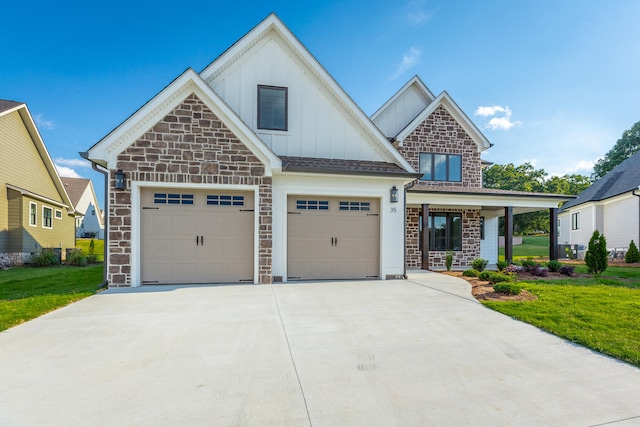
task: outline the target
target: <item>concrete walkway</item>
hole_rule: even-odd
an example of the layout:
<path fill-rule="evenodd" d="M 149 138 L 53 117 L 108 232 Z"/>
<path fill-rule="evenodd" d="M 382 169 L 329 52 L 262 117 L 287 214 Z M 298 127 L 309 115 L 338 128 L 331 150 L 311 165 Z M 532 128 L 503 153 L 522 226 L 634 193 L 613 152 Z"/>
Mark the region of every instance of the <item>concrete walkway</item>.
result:
<path fill-rule="evenodd" d="M 142 289 L 106 291 L 0 334 L 0 425 L 5 426 L 173 426 L 212 425 L 229 426 L 443 426 L 591 426 L 607 424 L 618 427 L 640 425 L 640 370 L 574 345 L 483 307 L 470 296 L 470 288 L 465 281 L 444 275 L 415 272 L 405 281 L 327 282 L 254 286 L 146 287 Z"/>

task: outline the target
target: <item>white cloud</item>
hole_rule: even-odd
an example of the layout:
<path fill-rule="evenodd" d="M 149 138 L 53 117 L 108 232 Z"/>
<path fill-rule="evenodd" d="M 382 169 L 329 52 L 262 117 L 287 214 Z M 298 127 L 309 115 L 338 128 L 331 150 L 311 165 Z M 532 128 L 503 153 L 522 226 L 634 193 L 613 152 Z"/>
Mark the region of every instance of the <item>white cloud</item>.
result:
<path fill-rule="evenodd" d="M 46 120 L 42 118 L 42 114 L 37 114 L 35 117 L 35 121 L 38 127 L 43 128 L 50 129 L 50 130 L 55 128 L 55 122 L 50 120 Z"/>
<path fill-rule="evenodd" d="M 416 63 L 421 53 L 421 50 L 412 46 L 407 52 L 403 54 L 403 58 L 401 62 L 398 66 L 395 72 L 392 76 L 390 80 L 393 80 L 397 78 L 409 69 L 413 67 Z"/>
<path fill-rule="evenodd" d="M 77 178 L 83 178 L 73 169 L 65 166 L 61 166 L 57 164 L 55 165 L 59 175 L 62 177 Z"/>
<path fill-rule="evenodd" d="M 414 0 L 405 5 L 404 9 L 405 11 L 405 22 L 411 27 L 417 28 L 421 27 L 425 24 L 431 20 L 433 15 L 425 11 L 424 7 L 426 3 L 426 0 Z"/>
<path fill-rule="evenodd" d="M 483 126 L 484 129 L 497 130 L 508 130 L 517 125 L 523 124 L 521 121 L 511 121 L 512 110 L 507 106 L 501 106 L 495 105 L 493 106 L 480 106 L 475 110 L 475 115 L 485 117 L 494 116 L 500 113 L 501 117 L 492 117 L 490 121 Z"/>
<path fill-rule="evenodd" d="M 589 172 L 592 170 L 595 164 L 593 161 L 579 160 L 581 161 L 577 162 L 575 166 L 566 169 L 564 174 L 574 174 L 578 172 L 578 171 Z"/>
<path fill-rule="evenodd" d="M 73 167 L 79 167 L 90 168 L 92 164 L 88 161 L 83 159 L 73 159 L 55 158 L 53 160 L 56 165 L 61 165 Z"/>

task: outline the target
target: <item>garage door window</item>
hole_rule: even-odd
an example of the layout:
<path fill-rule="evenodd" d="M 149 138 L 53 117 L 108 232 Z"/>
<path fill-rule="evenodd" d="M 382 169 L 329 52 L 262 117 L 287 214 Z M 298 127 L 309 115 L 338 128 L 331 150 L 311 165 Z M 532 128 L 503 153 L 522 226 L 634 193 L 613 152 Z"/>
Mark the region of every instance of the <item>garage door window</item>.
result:
<path fill-rule="evenodd" d="M 329 210 L 329 204 L 328 200 L 296 200 L 296 210 Z"/>
<path fill-rule="evenodd" d="M 207 195 L 207 205 L 214 206 L 244 206 L 244 196 L 232 195 Z"/>
<path fill-rule="evenodd" d="M 162 193 L 154 193 L 154 203 L 157 204 L 185 205 L 194 205 L 194 194 Z"/>
<path fill-rule="evenodd" d="M 344 211 L 370 211 L 370 202 L 348 201 L 339 201 L 339 210 Z"/>

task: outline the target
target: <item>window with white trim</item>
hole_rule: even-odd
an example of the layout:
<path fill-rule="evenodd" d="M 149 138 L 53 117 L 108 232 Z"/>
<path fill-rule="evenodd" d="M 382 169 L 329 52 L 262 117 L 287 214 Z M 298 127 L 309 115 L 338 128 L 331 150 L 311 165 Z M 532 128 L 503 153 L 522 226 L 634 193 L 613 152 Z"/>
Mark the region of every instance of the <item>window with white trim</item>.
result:
<path fill-rule="evenodd" d="M 159 204 L 182 205 L 194 205 L 194 194 L 164 193 L 154 193 L 154 204 Z"/>
<path fill-rule="evenodd" d="M 37 226 L 37 204 L 33 202 L 30 202 L 29 219 L 29 225 L 32 226 Z"/>
<path fill-rule="evenodd" d="M 571 216 L 571 229 L 574 230 L 579 230 L 580 228 L 580 212 L 573 212 Z"/>
<path fill-rule="evenodd" d="M 370 211 L 370 202 L 348 201 L 339 201 L 339 211 Z"/>
<path fill-rule="evenodd" d="M 52 222 L 53 212 L 52 208 L 47 207 L 43 205 L 43 216 L 42 227 L 45 228 L 52 228 Z"/>
<path fill-rule="evenodd" d="M 329 204 L 328 200 L 296 200 L 296 210 L 329 210 Z"/>
<path fill-rule="evenodd" d="M 244 196 L 238 195 L 206 195 L 206 204 L 216 206 L 244 206 Z"/>
<path fill-rule="evenodd" d="M 59 220 L 62 219 L 62 214 L 61 210 L 56 209 L 55 212 L 55 218 Z"/>
<path fill-rule="evenodd" d="M 288 107 L 287 103 L 288 95 L 288 89 L 285 87 L 279 87 L 258 85 L 258 92 L 257 119 L 257 125 L 258 129 L 286 131 L 288 128 Z"/>

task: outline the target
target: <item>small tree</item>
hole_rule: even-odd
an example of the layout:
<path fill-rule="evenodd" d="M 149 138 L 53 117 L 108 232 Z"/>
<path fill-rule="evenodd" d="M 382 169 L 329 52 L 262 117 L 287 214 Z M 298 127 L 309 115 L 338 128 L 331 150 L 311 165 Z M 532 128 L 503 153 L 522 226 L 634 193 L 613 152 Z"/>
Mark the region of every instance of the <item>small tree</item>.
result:
<path fill-rule="evenodd" d="M 640 252 L 637 247 L 633 240 L 630 241 L 629 247 L 625 255 L 625 262 L 628 263 L 635 263 L 639 261 L 640 261 Z"/>
<path fill-rule="evenodd" d="M 585 256 L 585 261 L 589 273 L 599 275 L 607 269 L 608 265 L 608 253 L 606 245 L 606 239 L 604 235 L 600 234 L 598 230 L 595 230 L 589 242 L 588 249 Z"/>
<path fill-rule="evenodd" d="M 445 263 L 447 271 L 451 271 L 453 261 L 453 257 L 454 255 L 453 251 L 447 251 L 445 261 Z"/>

